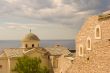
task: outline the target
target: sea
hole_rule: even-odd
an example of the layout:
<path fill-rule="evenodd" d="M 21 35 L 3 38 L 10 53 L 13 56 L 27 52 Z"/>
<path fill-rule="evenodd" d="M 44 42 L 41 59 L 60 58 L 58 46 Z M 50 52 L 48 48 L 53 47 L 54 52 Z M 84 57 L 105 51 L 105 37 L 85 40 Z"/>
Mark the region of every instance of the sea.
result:
<path fill-rule="evenodd" d="M 75 50 L 75 41 L 73 40 L 41 40 L 40 42 L 40 46 L 46 48 L 44 47 L 49 47 L 57 45 L 61 45 L 65 47 L 66 47 L 71 50 Z M 21 47 L 21 41 L 17 40 L 0 40 L 0 50 L 3 50 L 5 48 L 17 48 Z"/>

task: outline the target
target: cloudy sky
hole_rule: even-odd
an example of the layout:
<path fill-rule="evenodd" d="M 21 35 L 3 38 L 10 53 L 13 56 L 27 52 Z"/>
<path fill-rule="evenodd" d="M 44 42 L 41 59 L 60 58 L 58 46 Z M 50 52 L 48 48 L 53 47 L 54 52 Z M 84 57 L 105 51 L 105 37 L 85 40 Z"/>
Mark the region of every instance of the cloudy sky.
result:
<path fill-rule="evenodd" d="M 29 32 L 29 29 L 32 29 L 32 32 L 36 34 L 41 39 L 74 39 L 81 26 L 82 26 L 84 22 L 87 18 L 88 17 L 92 15 L 99 14 L 102 12 L 106 11 L 110 9 L 110 0 L 0 0 L 0 40 L 18 40 L 22 39 L 23 36 Z"/>

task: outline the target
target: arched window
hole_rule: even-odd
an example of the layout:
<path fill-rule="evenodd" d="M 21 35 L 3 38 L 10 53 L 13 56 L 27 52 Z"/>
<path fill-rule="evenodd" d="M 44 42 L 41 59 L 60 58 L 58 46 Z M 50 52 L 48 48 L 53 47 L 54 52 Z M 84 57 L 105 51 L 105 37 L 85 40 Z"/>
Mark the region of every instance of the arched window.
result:
<path fill-rule="evenodd" d="M 95 28 L 95 39 L 101 39 L 101 30 L 100 25 L 97 25 Z"/>
<path fill-rule="evenodd" d="M 34 48 L 34 44 L 32 44 L 32 48 Z"/>
<path fill-rule="evenodd" d="M 87 47 L 86 45 L 87 49 L 87 50 L 91 50 L 91 38 L 89 36 L 87 39 Z"/>
<path fill-rule="evenodd" d="M 99 30 L 100 32 L 99 28 L 96 28 L 96 37 L 100 37 L 100 35 L 99 32 L 100 34 Z"/>
<path fill-rule="evenodd" d="M 29 45 L 25 44 L 25 48 L 29 47 L 27 46 Z"/>
<path fill-rule="evenodd" d="M 79 56 L 83 56 L 84 52 L 83 45 L 80 45 L 79 48 Z"/>

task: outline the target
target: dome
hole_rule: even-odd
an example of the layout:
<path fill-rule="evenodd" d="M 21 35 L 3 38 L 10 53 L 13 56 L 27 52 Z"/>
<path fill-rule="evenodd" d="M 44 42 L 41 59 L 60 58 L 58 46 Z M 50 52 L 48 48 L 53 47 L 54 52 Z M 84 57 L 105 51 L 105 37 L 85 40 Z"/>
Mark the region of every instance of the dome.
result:
<path fill-rule="evenodd" d="M 30 32 L 30 33 L 26 35 L 24 39 L 22 40 L 23 42 L 32 41 L 40 41 L 40 39 L 34 34 Z"/>

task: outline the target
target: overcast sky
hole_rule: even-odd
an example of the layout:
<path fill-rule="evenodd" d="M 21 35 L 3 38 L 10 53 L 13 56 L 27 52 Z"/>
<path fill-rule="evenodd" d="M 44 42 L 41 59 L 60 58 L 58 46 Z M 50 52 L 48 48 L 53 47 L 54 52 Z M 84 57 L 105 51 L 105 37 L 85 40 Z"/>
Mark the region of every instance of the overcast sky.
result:
<path fill-rule="evenodd" d="M 102 12 L 106 11 L 110 9 L 110 0 L 0 0 L 0 40 L 19 40 L 23 38 L 25 34 L 29 33 L 29 29 L 32 29 L 32 32 L 36 34 L 41 40 L 46 39 L 74 39 L 77 33 L 80 29 L 84 22 L 87 18 L 88 17 L 92 15 L 99 14 Z"/>

